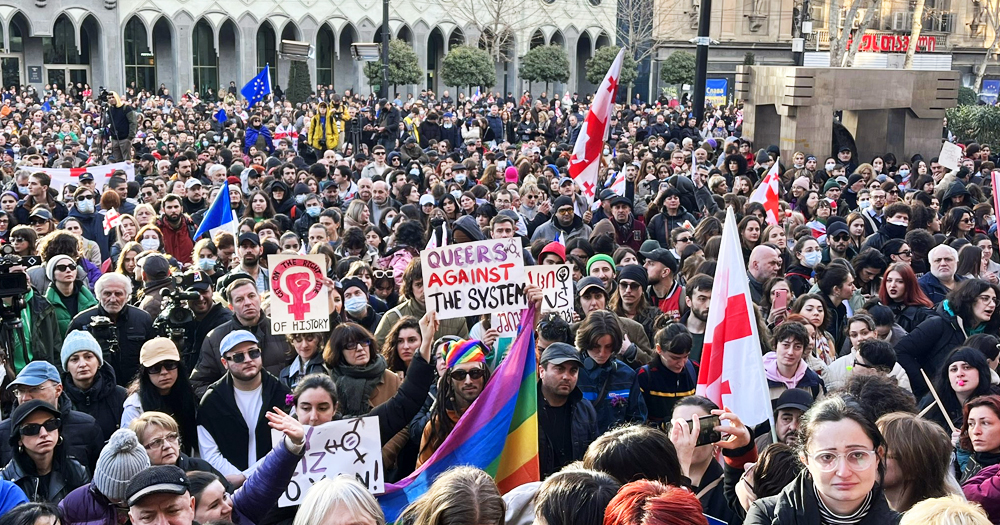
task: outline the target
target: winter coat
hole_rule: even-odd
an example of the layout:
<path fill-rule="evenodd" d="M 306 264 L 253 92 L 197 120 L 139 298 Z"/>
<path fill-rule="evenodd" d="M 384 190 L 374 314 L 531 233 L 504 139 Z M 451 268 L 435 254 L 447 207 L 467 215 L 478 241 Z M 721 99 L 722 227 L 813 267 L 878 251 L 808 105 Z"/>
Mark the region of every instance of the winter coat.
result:
<path fill-rule="evenodd" d="M 800 264 L 796 263 L 789 266 L 785 273 L 785 280 L 788 282 L 793 295 L 795 297 L 808 293 L 812 285 L 811 281 L 813 274 L 813 269 Z"/>
<path fill-rule="evenodd" d="M 40 477 L 35 473 L 35 467 L 33 462 L 25 452 L 16 452 L 14 456 L 0 472 L 0 478 L 13 482 L 22 489 L 31 502 L 46 502 L 56 504 L 65 498 L 67 494 L 90 481 L 90 476 L 86 468 L 73 457 L 66 456 L 62 445 L 58 445 L 55 452 L 56 456 L 51 472 L 46 476 L 48 483 L 42 486 Z"/>
<path fill-rule="evenodd" d="M 562 234 L 562 241 L 565 243 L 572 239 L 577 238 L 589 239 L 592 230 L 590 226 L 583 223 L 582 219 L 579 215 L 574 215 L 573 223 L 568 228 L 564 228 L 559 224 L 557 215 L 553 214 L 550 220 L 537 228 L 532 235 L 531 241 L 534 242 L 541 238 L 547 241 L 554 241 L 559 234 Z"/>
<path fill-rule="evenodd" d="M 921 289 L 935 306 L 939 305 L 946 297 L 950 290 L 935 276 L 931 273 L 927 272 L 918 279 L 918 283 Z M 963 276 L 955 275 L 954 280 L 956 284 L 967 279 Z"/>
<path fill-rule="evenodd" d="M 821 521 L 818 501 L 809 472 L 804 470 L 777 495 L 757 500 L 750 506 L 743 525 L 820 525 Z M 873 497 L 868 514 L 860 521 L 859 525 L 898 525 L 901 515 L 890 508 L 880 487 L 876 485 L 872 489 Z"/>
<path fill-rule="evenodd" d="M 827 390 L 824 380 L 814 371 L 810 368 L 806 368 L 804 377 L 794 386 L 796 388 L 808 391 L 817 400 L 828 391 Z M 767 379 L 770 397 L 772 401 L 772 408 L 776 408 L 779 396 L 788 388 L 785 383 Z"/>
<path fill-rule="evenodd" d="M 88 390 L 80 390 L 73 382 L 69 372 L 64 372 L 62 376 L 62 382 L 65 393 L 72 403 L 75 410 L 89 415 L 95 419 L 101 431 L 101 442 L 106 441 L 119 426 L 127 393 L 125 389 L 117 384 L 114 369 L 107 362 L 99 368 L 94 382 Z"/>
<path fill-rule="evenodd" d="M 894 302 L 888 305 L 895 317 L 895 323 L 908 333 L 911 332 L 925 320 L 929 317 L 936 315 L 933 309 L 918 305 L 905 305 Z"/>
<path fill-rule="evenodd" d="M 117 507 L 106 498 L 92 483 L 78 487 L 72 491 L 59 503 L 59 507 L 63 514 L 62 523 L 66 525 L 118 525 L 117 512 Z"/>
<path fill-rule="evenodd" d="M 570 408 L 570 435 L 572 448 L 571 461 L 581 460 L 590 444 L 597 438 L 597 414 L 591 403 L 584 398 L 580 388 L 574 388 L 566 402 Z M 539 463 L 543 477 L 555 472 L 565 466 L 555 464 L 556 453 L 553 444 L 545 433 L 543 425 L 539 424 Z M 544 398 L 541 391 L 541 383 L 538 387 L 539 416 L 544 417 L 549 404 Z"/>
<path fill-rule="evenodd" d="M 64 304 L 62 297 L 55 288 L 54 284 L 50 284 L 45 293 L 45 299 L 53 306 L 60 337 L 65 337 L 73 318 L 71 314 Z M 86 287 L 77 282 L 75 284 L 75 293 L 77 296 L 77 313 L 80 313 L 99 304 L 92 292 Z"/>
<path fill-rule="evenodd" d="M 224 376 L 226 372 L 221 363 L 221 343 L 224 337 L 234 330 L 247 330 L 254 334 L 259 342 L 262 353 L 262 363 L 265 370 L 277 377 L 281 371 L 291 360 L 288 358 L 290 347 L 284 335 L 275 334 L 271 333 L 271 324 L 268 317 L 262 314 L 256 326 L 243 326 L 235 317 L 229 321 L 220 325 L 208 333 L 202 346 L 198 362 L 191 374 L 190 379 L 197 396 L 202 396 L 207 391 L 210 384 L 217 381 Z"/>
<path fill-rule="evenodd" d="M 420 319 L 426 312 L 426 306 L 413 300 L 406 300 L 383 315 L 374 334 L 378 348 L 382 348 L 385 340 L 393 326 L 403 317 L 410 316 Z M 464 339 L 468 337 L 468 326 L 466 320 L 463 316 L 462 318 L 440 320 L 440 326 L 433 336 L 435 340 L 445 335 L 454 335 Z"/>
<path fill-rule="evenodd" d="M 649 239 L 657 240 L 662 248 L 670 248 L 670 232 L 677 227 L 683 226 L 685 222 L 689 222 L 692 228 L 698 223 L 697 219 L 682 206 L 677 211 L 677 215 L 668 215 L 665 209 L 651 219 L 647 227 L 647 234 Z"/>
<path fill-rule="evenodd" d="M 327 373 L 325 368 L 322 353 L 320 349 L 303 367 L 298 356 L 295 357 L 291 363 L 280 371 L 279 380 L 289 388 L 293 390 L 300 380 L 308 375 L 318 373 L 323 374 Z"/>
<path fill-rule="evenodd" d="M 164 251 L 185 265 L 193 263 L 192 259 L 194 244 L 193 236 L 197 230 L 197 226 L 188 216 L 181 215 L 181 223 L 176 229 L 167 222 L 166 218 L 162 217 L 156 221 L 156 225 L 161 231 L 163 235 L 163 239 Z"/>
<path fill-rule="evenodd" d="M 329 149 L 336 149 L 339 144 L 339 136 L 342 126 L 342 122 L 350 119 L 349 113 L 346 105 L 340 105 L 342 110 L 339 114 L 335 114 L 333 107 L 329 107 L 325 116 L 323 116 L 324 121 L 321 125 L 321 116 L 318 114 L 314 115 L 310 121 L 308 136 L 309 145 L 320 152 Z M 325 141 L 323 140 L 325 131 Z"/>
<path fill-rule="evenodd" d="M 274 148 L 270 130 L 267 126 L 261 125 L 258 129 L 248 125 L 245 131 L 245 136 L 243 152 L 248 155 L 250 151 L 250 147 L 256 145 L 259 139 L 263 139 L 267 153 L 270 154 L 274 152 Z"/>
<path fill-rule="evenodd" d="M 15 334 L 14 341 L 14 358 L 11 362 L 17 364 L 17 371 L 30 361 L 37 360 L 48 361 L 58 368 L 62 367 L 59 354 L 63 340 L 63 335 L 58 326 L 55 309 L 51 303 L 32 288 L 26 296 L 27 307 L 22 312 L 22 333 L 30 350 L 26 360 L 20 337 Z"/>
<path fill-rule="evenodd" d="M 635 218 L 630 214 L 626 224 L 620 224 L 612 218 L 611 223 L 614 227 L 615 231 L 615 237 L 617 245 L 630 247 L 638 252 L 642 244 L 646 239 L 646 227 L 642 220 Z"/>
<path fill-rule="evenodd" d="M 963 182 L 959 180 L 954 180 L 941 195 L 940 200 L 940 208 L 939 213 L 943 216 L 950 208 L 958 206 L 964 206 L 972 209 L 976 203 Z M 959 197 L 963 200 L 958 204 L 952 204 L 951 198 Z"/>
<path fill-rule="evenodd" d="M 860 248 L 860 251 L 870 248 L 880 251 L 886 242 L 893 239 L 905 239 L 906 227 L 885 222 L 879 229 L 879 230 L 867 238 Z"/>
<path fill-rule="evenodd" d="M 68 211 L 68 216 L 73 218 L 80 222 L 82 229 L 82 236 L 86 239 L 93 241 L 97 244 L 100 249 L 100 257 L 102 261 L 110 257 L 110 242 L 108 236 L 104 230 L 103 221 L 104 215 L 95 211 L 94 213 L 86 214 L 80 212 L 75 207 Z M 94 206 L 99 210 L 100 206 Z"/>
<path fill-rule="evenodd" d="M 907 373 L 914 395 L 919 399 L 927 393 L 928 389 L 920 371 L 923 370 L 932 381 L 941 372 L 948 354 L 963 343 L 967 337 L 963 320 L 952 313 L 945 302 L 936 308 L 937 315 L 929 317 L 914 330 L 896 344 L 895 349 L 898 362 Z"/>
<path fill-rule="evenodd" d="M 297 463 L 303 454 L 295 454 L 288 450 L 284 437 L 265 457 L 259 466 L 250 475 L 241 487 L 232 494 L 232 522 L 237 525 L 254 525 L 260 523 L 277 502 L 282 493 L 287 489 L 288 483 L 295 471 Z"/>
<path fill-rule="evenodd" d="M 425 148 L 429 147 L 431 141 L 439 142 L 443 139 L 442 128 L 437 120 L 426 120 L 418 126 L 419 144 L 421 148 Z"/>
<path fill-rule="evenodd" d="M 992 523 L 1000 522 L 1000 475 L 1000 463 L 983 469 L 966 481 L 962 486 L 963 492 L 968 501 L 980 504 L 987 513 Z"/>
<path fill-rule="evenodd" d="M 647 409 L 639 388 L 636 372 L 622 361 L 612 358 L 602 366 L 594 366 L 592 370 L 584 366 L 579 370 L 578 387 L 582 392 L 584 398 L 591 402 L 597 414 L 598 432 L 603 433 L 613 427 L 626 422 L 645 422 L 647 417 Z"/>
<path fill-rule="evenodd" d="M 135 377 L 138 372 L 139 353 L 143 344 L 157 335 L 154 331 L 152 325 L 153 321 L 149 314 L 140 309 L 127 304 L 120 312 L 115 322 L 119 347 L 118 355 L 105 355 L 105 362 L 110 364 L 115 370 L 116 379 L 119 385 L 125 386 Z M 112 317 L 99 305 L 80 312 L 73 320 L 70 325 L 69 330 L 77 330 L 89 325 L 93 317 L 98 316 Z"/>
<path fill-rule="evenodd" d="M 63 446 L 66 455 L 74 457 L 86 468 L 87 472 L 92 472 L 104 444 L 101 430 L 94 418 L 87 414 L 73 409 L 70 399 L 65 394 L 59 398 L 59 409 L 61 413 L 62 426 L 60 430 L 60 435 L 64 440 Z M 0 464 L 8 464 L 15 454 L 10 441 L 11 431 L 10 418 L 0 421 Z"/>

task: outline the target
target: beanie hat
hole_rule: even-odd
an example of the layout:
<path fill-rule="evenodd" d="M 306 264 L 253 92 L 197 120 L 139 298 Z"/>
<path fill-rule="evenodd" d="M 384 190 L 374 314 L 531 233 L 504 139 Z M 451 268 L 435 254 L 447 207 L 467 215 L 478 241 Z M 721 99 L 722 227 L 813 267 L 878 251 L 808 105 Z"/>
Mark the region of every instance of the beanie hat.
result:
<path fill-rule="evenodd" d="M 839 184 L 836 180 L 831 178 L 824 184 L 823 191 L 824 195 L 829 189 L 836 188 L 840 188 Z"/>
<path fill-rule="evenodd" d="M 603 261 L 608 263 L 611 267 L 613 271 L 617 268 L 612 257 L 606 254 L 600 253 L 593 256 L 588 260 L 586 268 L 587 273 L 589 276 L 592 265 L 596 262 Z"/>
<path fill-rule="evenodd" d="M 540 253 L 538 259 L 539 260 L 543 259 L 546 253 L 551 253 L 557 255 L 560 259 L 560 261 L 565 262 L 566 260 L 566 253 L 565 246 L 558 242 L 552 241 L 545 246 Z"/>
<path fill-rule="evenodd" d="M 760 149 L 756 155 L 756 162 L 759 164 L 764 164 L 770 161 L 770 158 L 768 154 L 764 149 Z"/>
<path fill-rule="evenodd" d="M 804 176 L 800 176 L 793 181 L 792 187 L 799 187 L 805 190 L 809 190 L 810 184 L 809 178 Z"/>
<path fill-rule="evenodd" d="M 55 267 L 61 263 L 70 263 L 75 264 L 75 260 L 67 255 L 60 254 L 53 257 L 46 263 L 45 272 L 47 278 L 51 281 L 55 281 L 54 275 Z"/>
<path fill-rule="evenodd" d="M 99 361 L 99 365 L 103 367 L 104 363 L 102 348 L 95 338 L 90 332 L 83 330 L 73 330 L 68 333 L 64 340 L 61 351 L 60 357 L 63 369 L 66 370 L 68 361 L 73 354 L 83 351 L 89 351 L 95 354 Z"/>
<path fill-rule="evenodd" d="M 622 267 L 616 281 L 620 283 L 623 280 L 629 280 L 637 282 L 643 290 L 648 286 L 648 276 L 645 268 L 637 264 L 630 264 Z"/>
<path fill-rule="evenodd" d="M 369 289 L 361 279 L 352 275 L 351 277 L 347 277 L 341 280 L 342 290 L 346 292 L 347 288 L 356 287 L 367 295 L 369 294 Z"/>
<path fill-rule="evenodd" d="M 482 342 L 477 340 L 458 340 L 449 342 L 445 350 L 445 359 L 449 369 L 461 364 L 474 362 L 485 363 L 485 359 L 484 346 Z"/>
<path fill-rule="evenodd" d="M 112 434 L 106 446 L 102 449 L 94 471 L 93 484 L 98 491 L 109 499 L 115 501 L 125 501 L 127 487 L 130 480 L 142 471 L 150 467 L 150 463 L 147 453 L 140 445 L 136 433 L 129 429 L 124 428 L 116 431 Z"/>

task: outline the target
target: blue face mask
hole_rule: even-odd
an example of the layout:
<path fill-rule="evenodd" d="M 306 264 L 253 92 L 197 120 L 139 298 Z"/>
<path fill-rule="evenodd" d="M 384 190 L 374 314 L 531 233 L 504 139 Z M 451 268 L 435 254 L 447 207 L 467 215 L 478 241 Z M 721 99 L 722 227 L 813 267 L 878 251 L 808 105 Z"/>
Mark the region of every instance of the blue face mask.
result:
<path fill-rule="evenodd" d="M 204 259 L 199 259 L 198 264 L 199 268 L 206 271 L 214 269 L 216 265 L 216 261 L 212 259 L 208 258 L 202 258 Z"/>
<path fill-rule="evenodd" d="M 803 254 L 804 264 L 806 267 L 813 268 L 819 264 L 822 259 L 822 253 L 818 251 L 813 252 L 808 252 Z"/>
<path fill-rule="evenodd" d="M 317 217 L 321 214 L 322 208 L 319 206 L 308 206 L 306 209 L 307 214 L 311 217 Z"/>
<path fill-rule="evenodd" d="M 899 172 L 897 173 L 901 176 L 899 177 L 906 177 L 910 174 L 910 170 L 908 169 L 901 169 L 897 171 Z"/>
<path fill-rule="evenodd" d="M 345 300 L 344 305 L 345 310 L 350 314 L 355 315 L 363 314 L 366 310 L 367 306 L 367 302 L 364 296 L 354 296 Z"/>

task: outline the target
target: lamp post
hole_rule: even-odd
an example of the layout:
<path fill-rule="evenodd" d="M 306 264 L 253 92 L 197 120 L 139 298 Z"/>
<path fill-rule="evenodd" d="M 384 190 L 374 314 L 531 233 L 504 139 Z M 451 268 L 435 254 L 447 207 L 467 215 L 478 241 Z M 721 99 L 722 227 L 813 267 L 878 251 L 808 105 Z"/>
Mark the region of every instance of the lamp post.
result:
<path fill-rule="evenodd" d="M 711 12 L 711 0 L 700 0 L 698 35 L 696 41 L 696 62 L 695 75 L 692 98 L 692 108 L 696 121 L 696 125 L 700 125 L 704 115 L 705 95 L 707 79 L 707 67 L 709 48 L 711 41 L 710 34 Z"/>
<path fill-rule="evenodd" d="M 381 31 L 382 35 L 381 62 L 382 60 L 382 79 L 380 87 L 380 98 L 388 100 L 389 93 L 388 89 L 389 69 L 389 0 L 383 0 L 383 18 Z"/>

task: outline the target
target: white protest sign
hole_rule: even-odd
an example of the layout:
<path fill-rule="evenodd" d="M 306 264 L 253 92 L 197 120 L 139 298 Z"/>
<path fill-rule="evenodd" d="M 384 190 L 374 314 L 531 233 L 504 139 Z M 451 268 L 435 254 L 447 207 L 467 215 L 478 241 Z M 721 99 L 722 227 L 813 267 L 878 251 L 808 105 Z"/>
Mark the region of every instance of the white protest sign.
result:
<path fill-rule="evenodd" d="M 449 319 L 495 312 L 504 312 L 518 310 L 524 307 L 525 271 L 520 240 L 516 239 L 496 239 L 445 246 L 422 251 L 421 256 L 425 303 L 428 311 L 436 311 L 439 319 Z"/>
<path fill-rule="evenodd" d="M 268 255 L 268 261 L 272 298 L 270 302 L 271 333 L 286 334 L 329 331 L 329 292 L 323 283 L 326 261 L 322 254 L 315 255 Z"/>
<path fill-rule="evenodd" d="M 943 166 L 948 168 L 953 171 L 957 171 L 960 165 L 960 161 L 963 154 L 961 147 L 948 141 L 943 143 L 938 159 L 938 163 Z"/>
<path fill-rule="evenodd" d="M 300 504 L 308 490 L 317 482 L 328 477 L 332 478 L 343 474 L 352 475 L 373 494 L 384 493 L 384 478 L 378 417 L 368 417 L 333 421 L 314 427 L 306 427 L 306 451 L 297 464 L 288 486 L 277 502 L 279 507 L 287 507 Z"/>
<path fill-rule="evenodd" d="M 573 269 L 569 264 L 551 265 L 531 266 L 525 269 L 529 283 L 542 289 L 543 293 L 542 314 L 550 313 L 557 313 L 568 323 L 573 323 L 574 299 Z"/>
<path fill-rule="evenodd" d="M 66 184 L 79 185 L 79 179 L 80 175 L 86 172 L 93 175 L 97 187 L 102 188 L 108 183 L 111 177 L 116 170 L 121 170 L 125 172 L 127 181 L 135 180 L 135 173 L 134 164 L 127 162 L 120 162 L 111 164 L 81 168 L 32 168 L 31 172 L 43 172 L 47 174 L 51 177 L 50 187 L 54 188 L 61 191 Z"/>

